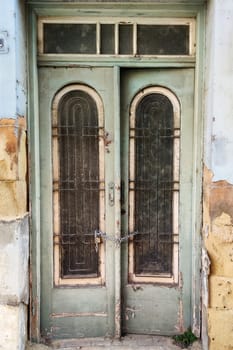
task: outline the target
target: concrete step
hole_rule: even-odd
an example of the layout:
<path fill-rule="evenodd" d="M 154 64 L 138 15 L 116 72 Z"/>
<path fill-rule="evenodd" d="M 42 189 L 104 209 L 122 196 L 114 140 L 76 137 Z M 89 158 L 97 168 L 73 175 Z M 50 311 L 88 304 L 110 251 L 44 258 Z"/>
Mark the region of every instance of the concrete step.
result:
<path fill-rule="evenodd" d="M 169 337 L 155 336 L 133 335 L 122 337 L 122 340 L 116 340 L 95 338 L 89 339 L 79 339 L 61 340 L 53 341 L 51 345 L 47 346 L 40 344 L 36 344 L 28 343 L 26 350 L 49 350 L 53 349 L 68 350 L 105 350 L 103 349 L 112 350 L 173 350 L 180 350 L 182 347 L 175 345 L 173 339 Z M 197 341 L 191 345 L 187 348 L 182 349 L 195 350 L 202 350 L 201 345 L 199 341 Z"/>

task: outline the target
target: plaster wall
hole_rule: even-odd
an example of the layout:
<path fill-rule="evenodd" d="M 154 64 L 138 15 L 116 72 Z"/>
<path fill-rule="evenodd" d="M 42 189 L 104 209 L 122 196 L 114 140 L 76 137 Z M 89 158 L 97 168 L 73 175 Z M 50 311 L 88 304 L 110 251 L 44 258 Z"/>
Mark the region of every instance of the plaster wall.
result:
<path fill-rule="evenodd" d="M 28 273 L 29 237 L 27 207 L 27 191 L 26 136 L 26 73 L 25 66 L 26 47 L 24 0 L 9 0 L 0 2 L 0 32 L 6 33 L 6 52 L 0 52 L 0 253 L 0 349 L 8 350 L 24 350 L 27 338 Z"/>
<path fill-rule="evenodd" d="M 2 32 L 6 33 L 6 41 L 7 53 L 0 53 L 0 118 L 11 117 L 15 118 L 19 115 L 24 115 L 26 100 L 26 76 L 25 72 L 26 66 L 26 50 L 25 19 L 25 2 L 21 0 L 10 0 L 8 1 L 0 1 L 0 33 Z"/>
<path fill-rule="evenodd" d="M 233 144 L 232 132 L 233 128 L 233 100 L 232 96 L 233 72 L 233 47 L 232 43 L 233 23 L 233 0 L 212 0 L 208 2 L 207 11 L 206 54 L 205 119 L 205 148 L 204 161 L 205 165 L 204 174 L 203 237 L 210 261 L 209 290 L 209 298 L 206 313 L 208 324 L 209 350 L 233 350 L 233 344 L 233 219 L 233 168 L 232 164 Z"/>
<path fill-rule="evenodd" d="M 21 304 L 17 307 L 9 305 L 4 305 L 0 304 L 0 338 L 1 336 L 0 345 L 0 349 L 5 350 L 24 350 L 26 341 L 27 333 L 26 329 L 27 321 L 27 307 L 23 304 Z"/>
<path fill-rule="evenodd" d="M 15 5 L 15 1 L 10 0 L 8 1 L 0 1 L 0 31 L 7 32 L 7 41 L 8 53 L 0 53 L 0 106 L 1 104 L 0 113 L 0 117 L 13 116 L 15 117 L 16 113 L 16 39 L 15 24 L 16 20 Z"/>

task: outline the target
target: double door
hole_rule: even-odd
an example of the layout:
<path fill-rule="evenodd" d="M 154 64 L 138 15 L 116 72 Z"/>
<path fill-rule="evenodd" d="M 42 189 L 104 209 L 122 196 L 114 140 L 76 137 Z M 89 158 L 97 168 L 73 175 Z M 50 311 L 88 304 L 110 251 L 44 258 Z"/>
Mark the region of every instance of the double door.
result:
<path fill-rule="evenodd" d="M 193 105 L 194 69 L 122 69 L 110 67 L 86 68 L 43 68 L 39 69 L 41 196 L 41 333 L 45 339 L 92 337 L 113 337 L 129 333 L 170 335 L 181 332 L 191 325 L 191 287 L 192 247 L 191 243 L 192 201 Z"/>

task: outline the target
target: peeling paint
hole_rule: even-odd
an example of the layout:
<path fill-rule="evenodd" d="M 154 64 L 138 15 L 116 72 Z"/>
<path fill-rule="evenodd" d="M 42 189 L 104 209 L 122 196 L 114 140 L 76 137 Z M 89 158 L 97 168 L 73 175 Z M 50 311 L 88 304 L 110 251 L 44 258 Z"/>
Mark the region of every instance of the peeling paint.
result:
<path fill-rule="evenodd" d="M 218 236 L 224 242 L 233 242 L 233 224 L 232 219 L 230 215 L 223 212 L 222 214 L 214 219 L 212 223 L 212 233 Z"/>
<path fill-rule="evenodd" d="M 217 217 L 221 216 L 222 212 L 228 214 L 232 219 L 233 217 L 233 185 L 224 180 L 220 181 L 219 181 L 211 183 L 210 188 L 210 214 L 211 220 L 213 220 Z"/>
<path fill-rule="evenodd" d="M 117 301 L 116 299 L 115 308 L 115 338 L 120 338 L 121 334 L 121 327 L 120 329 L 121 325 L 121 301 L 119 298 Z"/>
<path fill-rule="evenodd" d="M 179 273 L 179 287 L 182 291 L 183 285 L 183 275 L 181 271 Z"/>
<path fill-rule="evenodd" d="M 208 297 L 209 293 L 208 288 L 208 279 L 210 272 L 210 260 L 207 252 L 206 249 L 202 248 L 202 302 L 205 307 L 208 307 L 209 302 L 208 301 Z"/>
<path fill-rule="evenodd" d="M 132 284 L 131 286 L 134 292 L 140 291 L 141 290 L 142 292 L 143 288 L 141 285 L 136 285 Z"/>
<path fill-rule="evenodd" d="M 233 300 L 232 296 L 233 290 L 233 185 L 225 180 L 213 181 L 214 175 L 211 170 L 205 168 L 204 175 L 203 222 L 203 238 L 206 250 L 202 257 L 202 292 L 203 308 L 202 312 L 203 322 L 208 322 L 208 332 L 206 327 L 202 329 L 202 336 L 207 345 L 207 332 L 208 334 L 209 349 L 214 350 L 225 349 L 230 350 L 233 340 L 230 334 L 232 334 Z M 211 273 L 208 278 L 209 268 Z M 204 260 L 204 256 L 209 257 Z"/>
<path fill-rule="evenodd" d="M 17 119 L 0 119 L 0 180 L 16 180 L 25 177 L 26 169 L 26 141 L 25 122 L 25 118 L 20 117 Z M 17 132 L 14 131 L 17 130 Z"/>
<path fill-rule="evenodd" d="M 103 137 L 105 149 L 107 153 L 110 153 L 109 146 L 112 142 L 112 138 L 109 132 L 107 131 L 106 130 Z"/>
<path fill-rule="evenodd" d="M 92 316 L 99 317 L 107 317 L 108 315 L 107 313 L 101 312 L 90 312 L 72 313 L 68 313 L 65 312 L 61 313 L 53 313 L 49 316 L 52 318 L 61 318 L 78 317 L 94 317 Z"/>
<path fill-rule="evenodd" d="M 38 323 L 39 318 L 38 309 L 39 311 L 38 304 L 38 299 L 36 298 L 32 299 L 31 297 L 30 308 L 30 339 L 39 340 L 39 336 L 40 332 L 39 327 L 39 321 Z"/>
<path fill-rule="evenodd" d="M 128 322 L 128 320 L 136 318 L 136 313 L 141 310 L 139 309 L 138 309 L 135 307 L 126 307 L 125 310 L 125 318 Z"/>
<path fill-rule="evenodd" d="M 202 290 L 201 294 L 202 300 L 202 308 L 201 313 L 202 317 L 201 332 L 202 339 L 203 349 L 207 350 L 209 341 L 208 334 L 208 322 L 207 324 L 208 316 L 209 295 L 209 289 L 208 280 L 210 272 L 210 260 L 206 249 L 203 246 L 202 251 L 202 256 L 201 254 L 202 262 Z"/>
<path fill-rule="evenodd" d="M 181 333 L 185 331 L 184 325 L 183 312 L 183 305 L 181 297 L 179 300 L 179 309 L 177 323 L 176 329 Z"/>
<path fill-rule="evenodd" d="M 0 119 L 0 195 L 1 199 L 0 206 L 0 217 L 5 218 L 15 217 L 23 215 L 27 210 L 27 186 L 26 181 L 27 165 L 26 142 L 25 118 L 20 116 L 16 119 L 10 119 L 8 118 Z"/>
<path fill-rule="evenodd" d="M 203 215 L 203 220 L 204 234 L 207 226 L 208 228 L 208 234 L 203 235 L 204 241 L 211 263 L 211 274 L 214 274 L 224 276 L 233 276 L 233 227 L 232 223 L 233 213 L 233 185 L 230 184 L 223 180 L 222 181 L 212 182 L 213 174 L 209 169 L 205 168 L 204 175 L 204 192 Z"/>

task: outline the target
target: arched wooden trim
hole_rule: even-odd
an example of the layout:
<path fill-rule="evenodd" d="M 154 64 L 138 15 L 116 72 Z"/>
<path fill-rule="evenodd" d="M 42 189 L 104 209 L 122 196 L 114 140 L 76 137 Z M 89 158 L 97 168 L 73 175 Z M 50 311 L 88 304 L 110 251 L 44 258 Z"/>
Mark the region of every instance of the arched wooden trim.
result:
<path fill-rule="evenodd" d="M 135 192 L 134 188 L 135 178 L 135 137 L 136 115 L 136 110 L 143 98 L 151 94 L 160 94 L 168 98 L 172 106 L 173 112 L 173 187 L 172 206 L 173 210 L 172 221 L 173 252 L 172 259 L 172 274 L 156 274 L 148 276 L 144 275 L 135 275 L 135 252 L 133 238 L 129 243 L 129 282 L 154 283 L 163 283 L 165 284 L 178 283 L 179 267 L 179 190 L 179 175 L 180 171 L 179 167 L 180 159 L 180 104 L 178 99 L 172 91 L 164 87 L 158 86 L 151 86 L 143 88 L 133 99 L 130 108 L 130 124 L 129 147 L 129 232 L 135 232 Z"/>
<path fill-rule="evenodd" d="M 92 285 L 99 285 L 104 284 L 105 278 L 105 270 L 104 247 L 103 243 L 99 244 L 98 255 L 99 271 L 99 275 L 94 277 L 90 276 L 85 276 L 66 278 L 62 278 L 61 273 L 61 247 L 60 242 L 61 238 L 60 233 L 60 214 L 59 191 L 59 178 L 60 170 L 58 134 L 58 129 L 59 107 L 60 104 L 65 95 L 73 91 L 80 91 L 86 93 L 92 98 L 96 105 L 98 118 L 98 137 L 99 159 L 99 227 L 95 228 L 104 232 L 105 228 L 105 197 L 104 148 L 104 110 L 102 100 L 96 91 L 87 85 L 81 84 L 72 84 L 61 89 L 55 96 L 52 105 L 52 131 L 53 139 L 52 143 L 53 149 L 53 197 L 53 208 L 54 218 L 53 222 L 54 240 L 54 284 L 58 286 Z M 94 239 L 94 231 L 93 233 L 93 241 Z"/>

